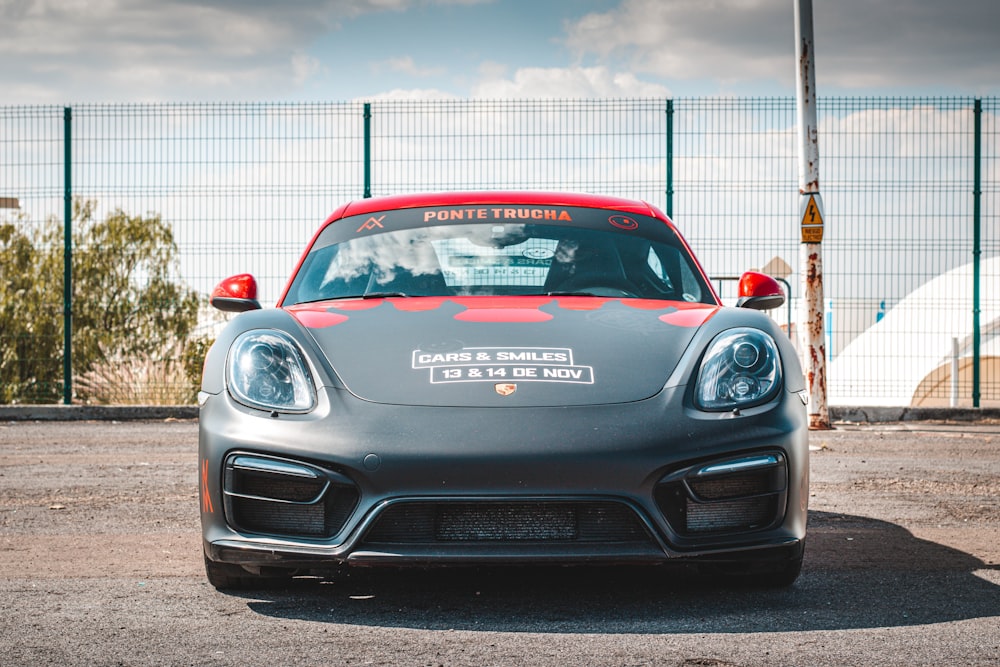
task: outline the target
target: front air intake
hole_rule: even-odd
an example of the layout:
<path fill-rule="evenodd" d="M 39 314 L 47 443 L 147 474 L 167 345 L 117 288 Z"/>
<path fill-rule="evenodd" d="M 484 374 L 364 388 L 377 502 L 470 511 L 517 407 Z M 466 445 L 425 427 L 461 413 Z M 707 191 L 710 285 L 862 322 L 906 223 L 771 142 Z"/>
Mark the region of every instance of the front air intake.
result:
<path fill-rule="evenodd" d="M 251 454 L 234 454 L 226 459 L 224 471 L 224 496 L 226 517 L 231 526 L 240 531 L 278 536 L 316 538 L 328 538 L 338 534 L 357 505 L 359 493 L 349 478 L 337 472 L 307 464 Z"/>
<path fill-rule="evenodd" d="M 655 498 L 659 508 L 674 531 L 682 536 L 735 534 L 770 528 L 780 522 L 784 515 L 787 493 L 787 467 L 784 455 L 779 452 L 765 452 L 746 456 L 710 462 L 676 471 L 665 477 L 656 489 Z"/>
<path fill-rule="evenodd" d="M 474 501 L 416 501 L 393 504 L 382 511 L 365 536 L 365 543 L 371 545 L 456 544 L 517 544 L 530 543 L 592 544 L 649 543 L 649 534 L 635 512 L 624 504 L 611 501 Z"/>

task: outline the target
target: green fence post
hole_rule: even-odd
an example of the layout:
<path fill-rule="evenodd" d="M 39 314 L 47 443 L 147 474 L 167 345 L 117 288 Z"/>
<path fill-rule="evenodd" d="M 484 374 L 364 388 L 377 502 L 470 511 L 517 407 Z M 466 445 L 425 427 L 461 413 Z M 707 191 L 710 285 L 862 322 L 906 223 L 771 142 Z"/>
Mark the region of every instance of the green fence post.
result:
<path fill-rule="evenodd" d="M 371 103 L 364 103 L 364 191 L 363 198 L 369 198 L 372 196 L 371 191 Z"/>
<path fill-rule="evenodd" d="M 70 107 L 64 107 L 64 281 L 63 298 L 64 340 L 63 363 L 63 403 L 69 405 L 72 401 L 72 217 L 73 213 L 72 192 L 72 156 L 71 143 L 72 111 Z"/>
<path fill-rule="evenodd" d="M 981 125 L 982 108 L 981 99 L 977 98 L 974 102 L 974 173 L 973 196 L 973 306 L 973 363 L 972 396 L 973 408 L 979 408 L 981 395 L 980 376 L 980 292 L 981 269 L 980 265 L 981 249 L 981 157 L 982 134 Z"/>
<path fill-rule="evenodd" d="M 666 207 L 666 215 L 672 219 L 673 215 L 673 123 L 674 110 L 672 98 L 666 101 Z"/>

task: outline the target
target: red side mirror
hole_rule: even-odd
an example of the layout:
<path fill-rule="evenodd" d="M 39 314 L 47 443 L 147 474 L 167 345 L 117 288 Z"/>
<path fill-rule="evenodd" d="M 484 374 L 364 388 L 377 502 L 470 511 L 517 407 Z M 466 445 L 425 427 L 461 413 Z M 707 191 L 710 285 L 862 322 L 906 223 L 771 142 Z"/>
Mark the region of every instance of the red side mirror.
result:
<path fill-rule="evenodd" d="M 257 284 L 255 278 L 249 274 L 239 274 L 225 279 L 216 286 L 210 296 L 210 302 L 213 307 L 225 312 L 242 312 L 262 308 L 257 300 Z"/>
<path fill-rule="evenodd" d="M 765 310 L 776 308 L 785 303 L 785 294 L 778 282 L 770 276 L 759 272 L 748 271 L 743 274 L 739 282 L 737 307 Z"/>

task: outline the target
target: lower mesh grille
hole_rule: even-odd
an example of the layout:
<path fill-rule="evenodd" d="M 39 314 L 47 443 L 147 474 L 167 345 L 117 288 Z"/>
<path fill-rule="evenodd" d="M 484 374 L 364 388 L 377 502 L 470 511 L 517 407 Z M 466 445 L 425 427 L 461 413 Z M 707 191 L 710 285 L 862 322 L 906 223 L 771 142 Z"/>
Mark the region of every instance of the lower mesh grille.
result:
<path fill-rule="evenodd" d="M 647 541 L 649 537 L 645 527 L 632 510 L 624 505 L 612 502 L 589 502 L 569 503 L 547 502 L 534 503 L 520 502 L 432 503 L 414 502 L 394 505 L 382 512 L 366 535 L 365 542 L 373 544 L 414 544 L 533 542 L 603 542 L 607 543 Z"/>
<path fill-rule="evenodd" d="M 280 477 L 274 474 L 260 473 L 242 471 L 235 481 L 233 490 L 246 495 L 263 497 L 294 502 L 309 502 L 315 500 L 325 487 L 326 481 L 322 479 L 301 479 Z"/>
<path fill-rule="evenodd" d="M 718 479 L 689 480 L 690 489 L 698 496 L 708 500 L 729 498 L 767 493 L 773 490 L 767 475 L 757 474 L 745 474 Z"/>
<path fill-rule="evenodd" d="M 506 505 L 481 508 L 473 506 L 443 508 L 437 514 L 436 538 L 443 541 L 505 541 L 528 540 L 571 540 L 577 537 L 576 517 L 573 508 L 565 505 L 531 508 Z"/>
<path fill-rule="evenodd" d="M 298 505 L 246 498 L 233 498 L 231 505 L 233 521 L 243 529 L 254 532 L 300 535 L 314 537 L 319 537 L 325 534 L 325 517 L 324 508 L 321 504 L 305 505 Z"/>
<path fill-rule="evenodd" d="M 331 537 L 339 532 L 357 503 L 358 498 L 355 490 L 332 486 L 317 503 L 299 504 L 254 498 L 232 497 L 228 503 L 228 513 L 233 523 L 242 530 L 277 535 L 312 537 Z"/>
<path fill-rule="evenodd" d="M 769 496 L 708 503 L 687 502 L 685 529 L 691 533 L 703 533 L 723 531 L 750 530 L 763 527 L 771 523 L 774 518 L 775 497 Z"/>

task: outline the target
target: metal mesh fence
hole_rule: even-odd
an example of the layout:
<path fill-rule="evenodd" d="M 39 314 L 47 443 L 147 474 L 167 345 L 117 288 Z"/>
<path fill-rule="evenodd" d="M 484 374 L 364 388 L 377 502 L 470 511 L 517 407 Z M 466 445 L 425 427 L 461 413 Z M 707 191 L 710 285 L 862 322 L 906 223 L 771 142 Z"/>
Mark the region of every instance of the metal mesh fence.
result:
<path fill-rule="evenodd" d="M 156 213 L 171 223 L 180 256 L 180 275 L 200 292 L 206 293 L 220 277 L 245 271 L 256 274 L 266 297 L 272 301 L 319 223 L 340 203 L 360 196 L 363 154 L 361 104 L 200 104 L 156 106 L 94 106 L 74 108 L 74 196 L 97 201 L 99 219 L 115 208 L 135 214 Z"/>
<path fill-rule="evenodd" d="M 735 302 L 737 280 L 742 271 L 753 268 L 763 270 L 785 281 L 791 298 L 789 305 L 772 314 L 780 323 L 795 319 L 791 307 L 798 292 L 797 277 L 798 238 L 796 232 L 798 201 L 795 117 L 795 99 L 694 99 L 675 101 L 673 176 L 674 201 L 673 217 L 695 249 L 707 272 L 717 280 L 716 287 L 727 303 Z"/>
<path fill-rule="evenodd" d="M 969 100 L 844 99 L 827 101 L 821 133 L 826 148 L 821 178 L 831 219 L 825 270 L 832 283 L 827 295 L 829 374 L 838 378 L 831 386 L 831 402 L 859 405 L 949 405 L 950 381 L 933 387 L 922 382 L 943 366 L 949 369 L 953 339 L 957 339 L 968 357 L 972 320 L 972 273 L 954 274 L 973 259 L 973 108 Z M 958 394 L 971 399 L 971 384 L 963 382 Z"/>
<path fill-rule="evenodd" d="M 984 405 L 1000 405 L 1000 269 L 998 265 L 1000 254 L 1000 98 L 982 99 L 980 174 L 979 182 L 980 202 L 978 213 L 980 220 L 979 248 L 980 272 L 978 331 L 973 331 L 972 335 L 979 338 L 981 349 L 981 360 L 978 370 L 968 363 L 968 355 L 963 355 L 958 374 L 959 378 L 977 375 L 980 381 L 980 402 Z M 966 396 L 963 392 L 967 385 L 963 380 L 959 395 Z"/>
<path fill-rule="evenodd" d="M 482 189 L 574 190 L 644 199 L 672 214 L 729 304 L 735 296 L 735 277 L 748 268 L 761 269 L 785 281 L 792 299 L 772 315 L 794 335 L 800 291 L 795 100 L 739 99 L 504 101 L 390 101 L 340 104 L 96 105 L 74 107 L 67 127 L 62 107 L 0 107 L 0 273 L 0 343 L 3 401 L 60 401 L 63 389 L 62 253 L 65 197 L 92 203 L 90 222 L 75 216 L 75 262 L 100 254 L 93 227 L 117 214 L 164 222 L 177 249 L 172 278 L 204 298 L 218 280 L 234 273 L 253 272 L 261 285 L 261 301 L 273 303 L 300 253 L 321 221 L 341 203 L 364 196 L 435 190 Z M 820 98 L 820 181 L 827 219 L 824 252 L 830 402 L 834 405 L 970 405 L 977 385 L 983 406 L 1000 402 L 998 187 L 997 99 L 984 99 L 977 115 L 973 99 Z M 140 362 L 111 349 L 101 357 L 125 370 L 183 356 L 186 340 L 211 336 L 222 317 L 202 306 L 193 329 L 172 349 L 150 351 Z M 124 401 L 179 400 L 168 392 L 136 394 L 94 390 L 77 390 L 73 400 Z M 184 383 L 178 373 L 128 377 L 107 372 L 106 383 Z M 72 377 L 93 380 L 94 361 L 75 354 Z M 74 313 L 95 297 L 88 285 L 73 285 Z M 26 238 L 34 249 L 27 270 L 15 261 Z M 151 282 L 153 270 L 144 264 L 130 275 L 133 282 Z M 972 264 L 978 247 L 980 281 L 975 284 Z M 972 325 L 978 290 L 978 337 Z M 71 192 L 63 176 L 69 159 Z"/>
<path fill-rule="evenodd" d="M 378 105 L 373 112 L 373 195 L 433 190 L 496 189 L 572 190 L 649 199 L 662 206 L 665 174 L 665 102 L 661 100 L 631 100 L 627 101 L 587 100 L 581 101 L 495 101 L 403 102 Z"/>
<path fill-rule="evenodd" d="M 60 267 L 63 249 L 59 216 L 63 210 L 64 176 L 64 109 L 50 107 L 20 107 L 0 110 L 0 400 L 7 402 L 22 400 L 56 402 L 61 396 L 63 380 L 63 276 L 61 271 L 51 272 L 53 266 Z"/>

